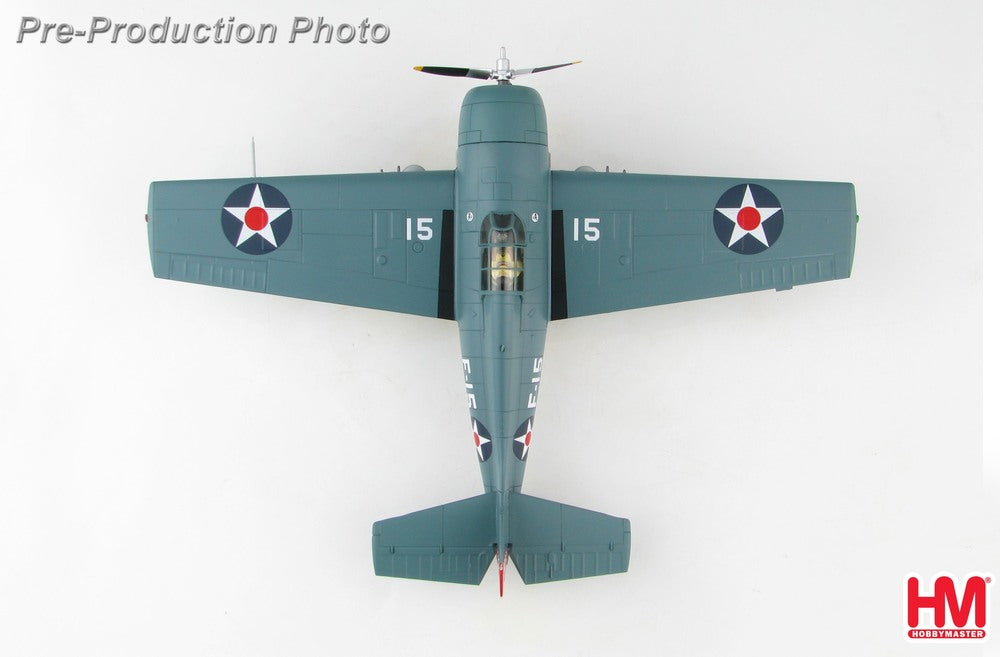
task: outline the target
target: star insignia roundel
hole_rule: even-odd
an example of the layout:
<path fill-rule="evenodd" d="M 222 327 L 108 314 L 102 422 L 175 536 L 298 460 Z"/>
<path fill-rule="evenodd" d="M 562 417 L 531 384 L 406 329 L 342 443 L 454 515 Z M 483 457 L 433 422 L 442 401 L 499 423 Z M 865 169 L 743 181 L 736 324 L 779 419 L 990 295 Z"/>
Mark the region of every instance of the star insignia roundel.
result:
<path fill-rule="evenodd" d="M 533 416 L 522 423 L 518 428 L 515 433 L 513 444 L 513 449 L 516 457 L 520 460 L 525 461 L 527 457 L 532 437 Z"/>
<path fill-rule="evenodd" d="M 292 226 L 292 212 L 288 200 L 276 187 L 263 183 L 250 183 L 239 187 L 230 194 L 224 203 L 221 215 L 222 229 L 227 239 L 239 250 L 250 255 L 262 255 L 273 251 L 282 245 L 289 236 Z"/>
<path fill-rule="evenodd" d="M 484 426 L 477 420 L 473 417 L 472 422 L 472 426 L 477 455 L 481 463 L 489 459 L 492 452 L 492 442 L 490 434 Z"/>
<path fill-rule="evenodd" d="M 743 255 L 751 255 L 759 253 L 769 248 L 778 240 L 783 228 L 783 211 L 777 197 L 769 190 L 763 186 L 751 183 L 744 183 L 730 188 L 720 197 L 715 206 L 713 218 L 715 231 L 719 240 L 730 250 Z"/>

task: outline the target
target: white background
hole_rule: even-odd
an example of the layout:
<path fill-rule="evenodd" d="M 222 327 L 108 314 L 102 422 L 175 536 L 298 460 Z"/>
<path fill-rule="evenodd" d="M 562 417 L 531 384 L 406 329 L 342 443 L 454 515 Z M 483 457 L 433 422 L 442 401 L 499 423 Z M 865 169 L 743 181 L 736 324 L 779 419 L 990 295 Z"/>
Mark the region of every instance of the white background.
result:
<path fill-rule="evenodd" d="M 903 655 L 921 651 L 905 641 L 905 576 L 1000 570 L 997 510 L 984 496 L 982 422 L 982 22 L 976 2 L 663 2 L 603 4 L 318 2 L 197 3 L 26 3 L 0 14 L 0 189 L 2 193 L 0 280 L 0 654 L 18 655 L 667 654 Z M 481 588 L 379 578 L 371 574 L 371 522 L 481 492 L 464 401 L 457 330 L 453 323 L 156 280 L 151 277 L 143 218 L 150 180 L 250 175 L 249 138 L 256 137 L 260 175 L 366 172 L 418 162 L 429 169 L 453 169 L 459 104 L 471 81 L 417 75 L 415 64 L 491 67 L 501 44 L 517 68 L 584 58 L 582 65 L 525 79 L 546 101 L 553 169 L 587 165 L 640 172 L 852 181 L 861 215 L 853 277 L 845 281 L 560 322 L 550 327 L 526 493 L 631 518 L 633 547 L 629 574 L 526 588 L 513 574 L 500 601 L 494 565 Z M 21 14 L 84 27 L 96 13 L 116 21 L 275 22 L 282 32 L 273 46 L 14 43 Z M 393 30 L 385 45 L 287 44 L 295 14 L 356 23 L 367 16 Z M 948 646 L 934 654 L 980 654 L 982 647 Z"/>

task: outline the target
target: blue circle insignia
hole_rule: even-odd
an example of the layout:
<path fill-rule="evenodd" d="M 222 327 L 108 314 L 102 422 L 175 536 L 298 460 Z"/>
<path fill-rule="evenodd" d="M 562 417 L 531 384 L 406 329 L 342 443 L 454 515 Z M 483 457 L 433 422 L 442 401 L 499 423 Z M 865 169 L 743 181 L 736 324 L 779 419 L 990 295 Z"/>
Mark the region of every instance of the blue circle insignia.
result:
<path fill-rule="evenodd" d="M 513 449 L 516 457 L 522 461 L 526 460 L 531 442 L 533 423 L 533 415 L 522 423 L 515 432 L 513 443 Z"/>
<path fill-rule="evenodd" d="M 731 187 L 722 194 L 716 203 L 713 215 L 714 228 L 719 241 L 732 251 L 744 255 L 751 255 L 760 253 L 771 247 L 778 239 L 782 231 L 784 218 L 782 207 L 776 196 L 768 189 L 755 183 L 745 183 Z"/>
<path fill-rule="evenodd" d="M 293 212 L 287 199 L 276 187 L 263 183 L 249 183 L 239 187 L 230 194 L 224 203 L 221 214 L 222 230 L 231 244 L 241 251 L 250 255 L 262 255 L 275 250 L 283 244 L 291 232 Z"/>
<path fill-rule="evenodd" d="M 472 422 L 472 427 L 474 435 L 474 440 L 478 458 L 481 463 L 489 459 L 492 453 L 492 439 L 487 429 L 477 420 L 473 417 Z"/>

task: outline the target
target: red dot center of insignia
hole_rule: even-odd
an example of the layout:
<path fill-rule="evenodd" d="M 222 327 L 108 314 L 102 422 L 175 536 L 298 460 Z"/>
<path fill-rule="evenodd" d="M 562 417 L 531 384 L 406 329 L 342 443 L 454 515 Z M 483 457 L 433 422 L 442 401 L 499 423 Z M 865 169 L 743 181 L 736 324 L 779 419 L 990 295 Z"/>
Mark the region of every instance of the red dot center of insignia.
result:
<path fill-rule="evenodd" d="M 528 432 L 525 437 L 525 445 L 530 445 L 531 437 L 531 432 Z"/>
<path fill-rule="evenodd" d="M 268 224 L 268 215 L 265 209 L 261 207 L 251 207 L 245 212 L 244 220 L 247 227 L 255 231 L 260 231 Z"/>
<path fill-rule="evenodd" d="M 751 231 L 757 228 L 761 222 L 761 217 L 759 211 L 753 207 L 744 207 L 739 212 L 737 216 L 737 220 L 740 227 L 744 230 Z"/>
<path fill-rule="evenodd" d="M 474 438 L 475 444 L 478 448 L 480 445 L 480 436 L 479 438 L 478 434 L 474 434 Z"/>

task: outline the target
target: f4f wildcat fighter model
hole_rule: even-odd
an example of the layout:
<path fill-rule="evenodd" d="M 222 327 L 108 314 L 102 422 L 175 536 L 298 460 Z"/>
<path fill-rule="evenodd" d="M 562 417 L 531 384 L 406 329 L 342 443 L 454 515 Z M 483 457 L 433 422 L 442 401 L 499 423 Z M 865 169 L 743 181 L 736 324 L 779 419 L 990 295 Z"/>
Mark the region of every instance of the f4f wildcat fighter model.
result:
<path fill-rule="evenodd" d="M 374 523 L 372 545 L 375 574 L 469 584 L 480 584 L 494 557 L 498 562 L 501 596 L 509 556 L 526 584 L 627 571 L 630 551 L 629 520 L 528 496 L 521 492 L 526 461 L 534 443 L 533 426 L 548 321 L 848 277 L 852 266 L 856 227 L 855 195 L 852 184 L 794 181 L 550 170 L 545 109 L 536 90 L 510 84 L 513 77 L 568 65 L 512 70 L 502 48 L 495 70 L 417 66 L 426 73 L 497 81 L 468 91 L 460 111 L 456 170 L 428 171 L 409 166 L 403 172 L 164 182 L 150 184 L 147 222 L 153 273 L 158 277 L 454 320 L 458 322 L 472 441 L 486 491 L 481 495 Z"/>

